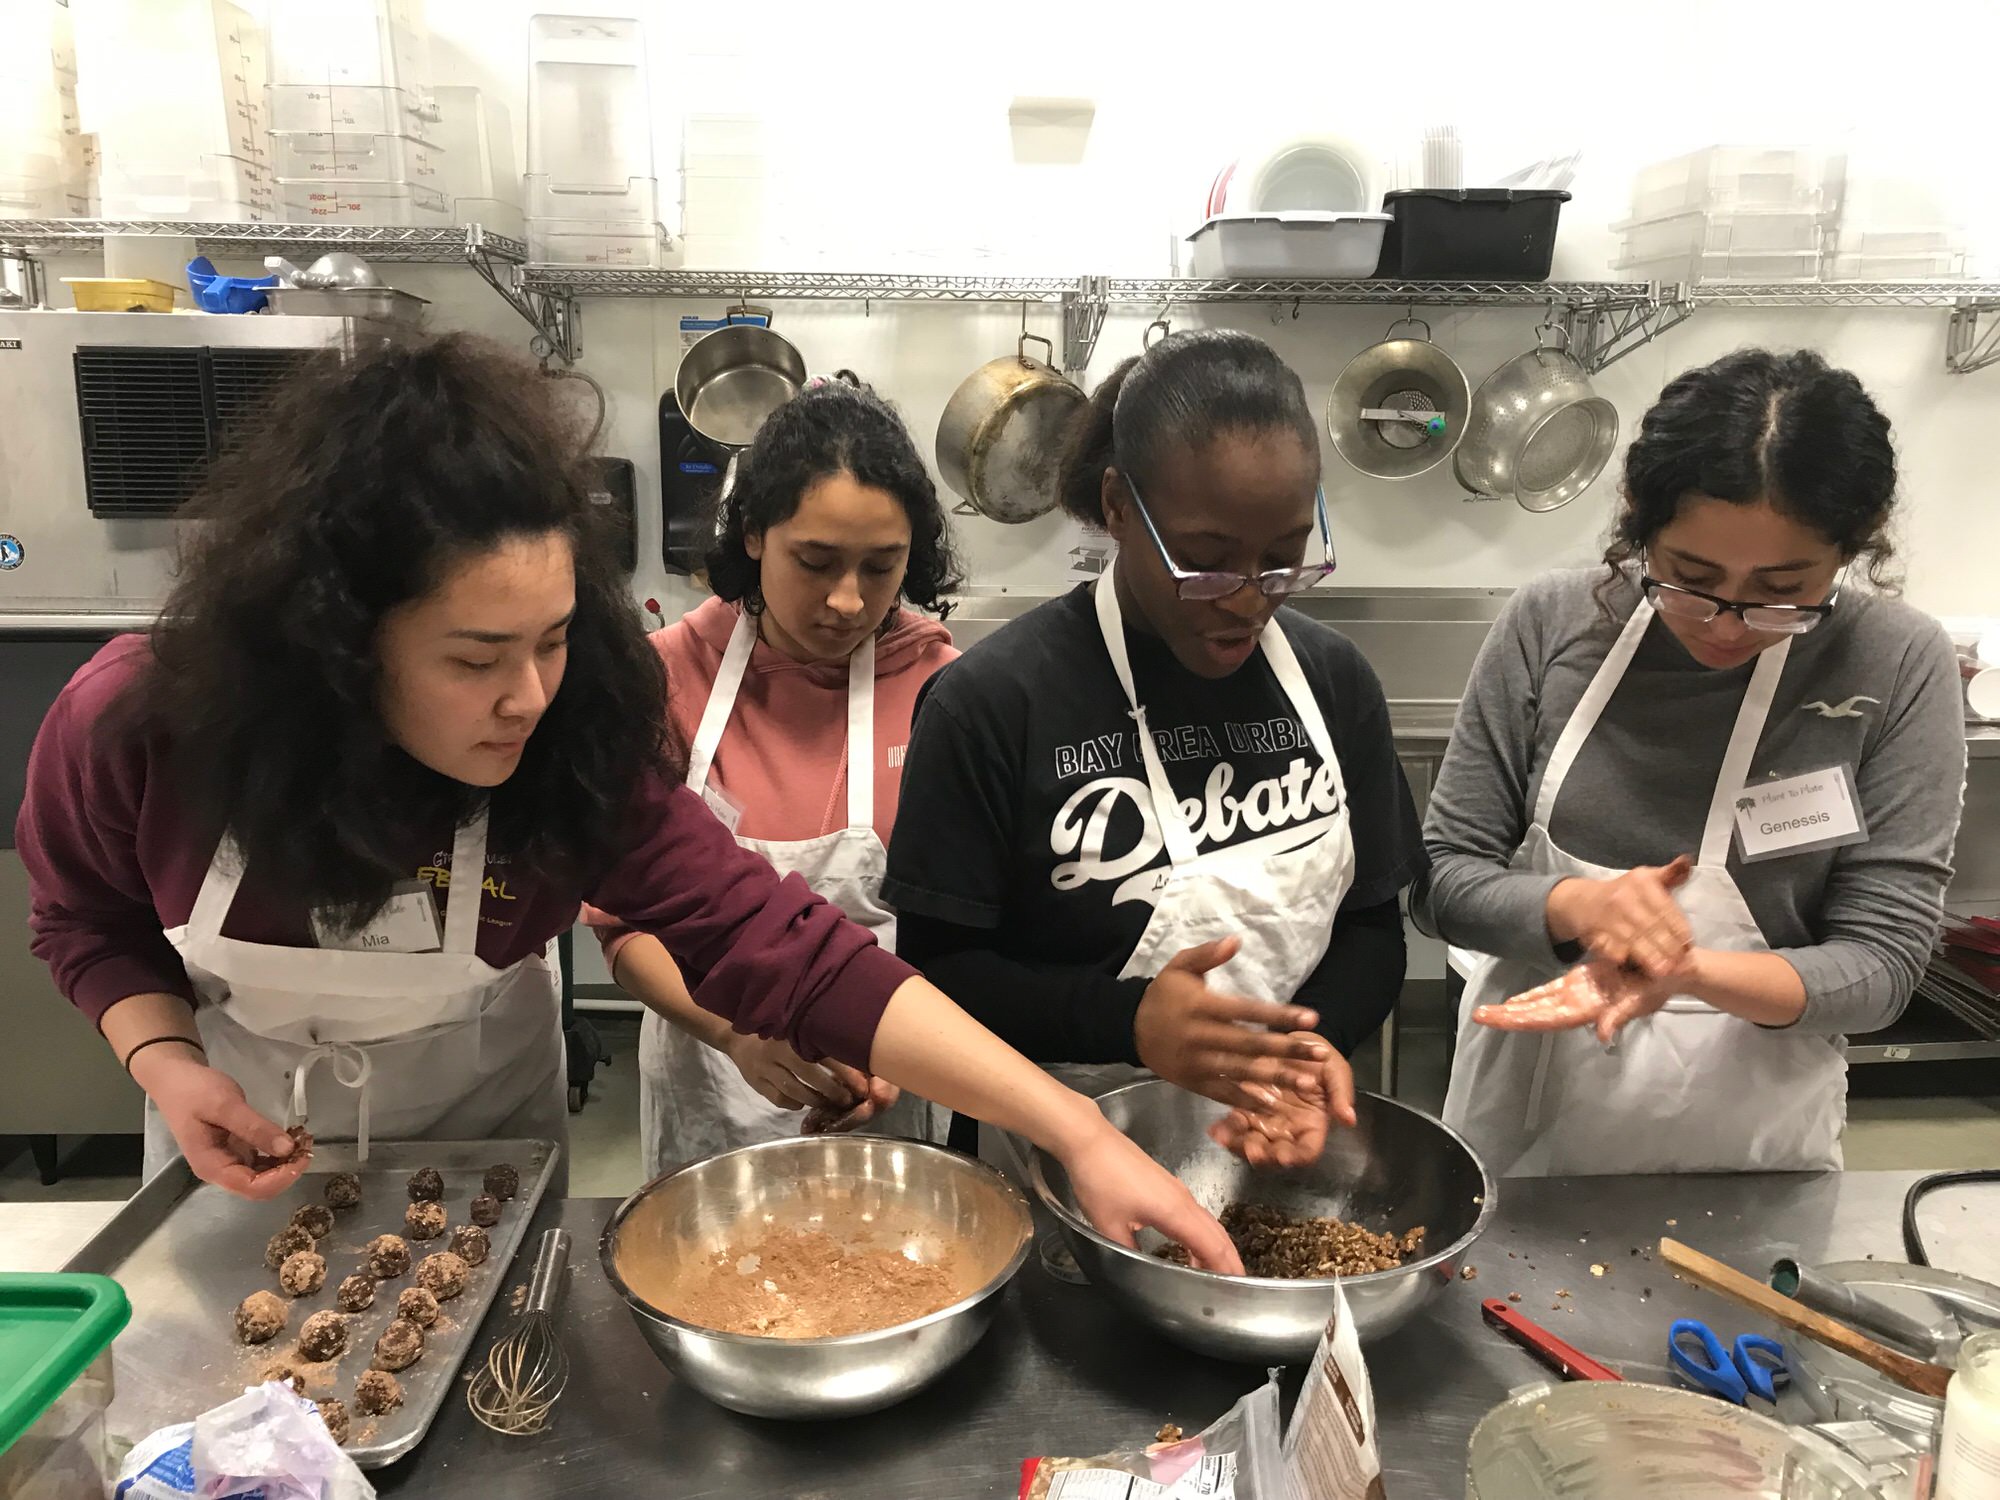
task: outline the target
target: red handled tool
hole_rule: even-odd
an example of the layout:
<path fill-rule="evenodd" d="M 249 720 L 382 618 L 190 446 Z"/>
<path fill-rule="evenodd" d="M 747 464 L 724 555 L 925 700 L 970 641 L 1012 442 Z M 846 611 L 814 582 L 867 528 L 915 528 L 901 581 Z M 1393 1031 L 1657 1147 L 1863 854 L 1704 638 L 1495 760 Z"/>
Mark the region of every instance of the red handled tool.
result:
<path fill-rule="evenodd" d="M 1517 1311 L 1504 1301 L 1490 1298 L 1481 1304 L 1485 1321 L 1522 1346 L 1567 1380 L 1622 1381 L 1621 1375 L 1572 1347 Z"/>

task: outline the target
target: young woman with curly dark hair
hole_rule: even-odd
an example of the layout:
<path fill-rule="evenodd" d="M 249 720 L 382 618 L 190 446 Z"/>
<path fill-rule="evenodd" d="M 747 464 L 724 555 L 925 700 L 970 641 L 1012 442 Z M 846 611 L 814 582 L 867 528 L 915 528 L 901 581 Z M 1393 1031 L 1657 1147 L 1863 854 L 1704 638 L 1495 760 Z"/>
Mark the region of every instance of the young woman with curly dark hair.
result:
<path fill-rule="evenodd" d="M 770 417 L 740 460 L 707 567 L 716 596 L 651 638 L 674 686 L 668 711 L 675 736 L 694 748 L 688 785 L 707 798 L 741 843 L 793 872 L 893 948 L 894 919 L 879 898 L 886 843 L 896 817 L 902 760 L 918 691 L 956 652 L 944 627 L 905 604 L 942 615 L 958 579 L 943 506 L 911 436 L 893 407 L 865 388 L 837 380 L 816 384 Z M 943 1122 L 928 1102 L 837 1064 L 807 1062 L 784 1038 L 748 1036 L 696 1005 L 662 944 L 627 928 L 599 926 L 608 962 L 622 986 L 648 1006 L 640 1041 L 641 1108 L 647 1169 L 799 1132 L 803 1108 L 806 1128 L 860 1128 L 942 1141 Z"/>
<path fill-rule="evenodd" d="M 740 847 L 680 779 L 661 668 L 591 523 L 576 432 L 533 367 L 459 335 L 329 362 L 291 390 L 211 473 L 180 583 L 152 636 L 113 641 L 66 686 L 37 736 L 16 836 L 31 883 L 35 948 L 149 1096 L 147 1165 L 156 1171 L 178 1147 L 199 1176 L 251 1198 L 284 1192 L 304 1167 L 275 1118 L 304 1114 L 316 1135 L 451 1139 L 566 1135 L 557 996 L 545 951 L 586 899 L 657 939 L 694 980 L 694 999 L 736 1025 L 968 1109 L 995 1109 L 1066 1160 L 1100 1226 L 1123 1238 L 1152 1222 L 1226 1269 L 1238 1265 L 1219 1226 L 1086 1101 L 1055 1086 L 804 884 Z"/>
<path fill-rule="evenodd" d="M 1897 493 L 1889 422 L 1854 376 L 1813 354 L 1744 350 L 1675 378 L 1646 415 L 1626 457 L 1622 505 L 1602 568 L 1553 573 L 1520 590 L 1493 629 L 1475 669 L 1429 807 L 1427 838 L 1435 869 L 1415 905 L 1448 941 L 1483 955 L 1467 986 L 1446 1112 L 1500 1175 L 1838 1168 L 1846 1099 L 1844 1037 L 1888 1026 L 1906 1005 L 1935 940 L 1959 816 L 1965 753 L 1958 671 L 1940 625 L 1856 577 L 1881 583 Z M 1545 1001 L 1501 1004 L 1589 959 Z"/>

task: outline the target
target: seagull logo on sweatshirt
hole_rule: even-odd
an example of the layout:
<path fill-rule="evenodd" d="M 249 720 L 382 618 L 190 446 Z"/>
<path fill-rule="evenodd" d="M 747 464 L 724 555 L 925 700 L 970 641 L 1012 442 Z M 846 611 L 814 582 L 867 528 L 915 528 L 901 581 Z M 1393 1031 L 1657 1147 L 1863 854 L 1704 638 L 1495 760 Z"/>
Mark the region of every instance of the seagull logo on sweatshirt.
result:
<path fill-rule="evenodd" d="M 1823 700 L 1808 702 L 1801 706 L 1801 711 L 1815 711 L 1824 719 L 1864 718 L 1866 714 L 1857 706 L 1861 704 L 1879 704 L 1882 700 L 1861 695 L 1856 695 L 1848 698 L 1837 706 Z"/>

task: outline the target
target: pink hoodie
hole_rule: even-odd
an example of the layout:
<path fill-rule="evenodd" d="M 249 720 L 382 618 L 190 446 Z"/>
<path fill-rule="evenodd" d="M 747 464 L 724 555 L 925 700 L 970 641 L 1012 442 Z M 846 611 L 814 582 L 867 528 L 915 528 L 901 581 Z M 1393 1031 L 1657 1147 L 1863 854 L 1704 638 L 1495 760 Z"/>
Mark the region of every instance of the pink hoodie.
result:
<path fill-rule="evenodd" d="M 760 641 L 755 646 L 732 713 L 716 752 L 709 783 L 741 811 L 738 837 L 774 840 L 804 840 L 835 831 L 846 823 L 847 664 L 802 664 Z M 900 608 L 876 643 L 874 822 L 886 847 L 897 812 L 902 765 L 918 691 L 931 676 L 958 655 L 943 624 L 912 611 Z M 670 717 L 683 746 L 691 745 L 738 617 L 738 606 L 712 597 L 650 638 L 667 668 Z M 608 965 L 631 931 L 587 907 L 585 919 L 598 928 Z"/>

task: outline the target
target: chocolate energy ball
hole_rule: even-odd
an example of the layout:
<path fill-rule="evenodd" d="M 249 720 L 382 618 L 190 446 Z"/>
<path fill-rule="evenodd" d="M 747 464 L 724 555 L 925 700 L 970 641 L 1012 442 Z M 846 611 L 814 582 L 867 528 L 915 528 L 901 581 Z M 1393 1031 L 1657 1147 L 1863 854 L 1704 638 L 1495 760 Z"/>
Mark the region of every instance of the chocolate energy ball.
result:
<path fill-rule="evenodd" d="M 288 1257 L 279 1270 L 280 1288 L 293 1297 L 302 1297 L 321 1290 L 326 1278 L 326 1265 L 323 1257 L 312 1251 L 299 1251 Z"/>
<path fill-rule="evenodd" d="M 369 1273 L 379 1280 L 399 1277 L 409 1270 L 411 1258 L 407 1243 L 398 1235 L 381 1235 L 370 1241 L 364 1252 Z"/>
<path fill-rule="evenodd" d="M 280 1362 L 267 1368 L 259 1377 L 260 1383 L 279 1383 L 290 1387 L 295 1394 L 303 1395 L 305 1391 L 304 1377 L 295 1371 L 291 1365 Z"/>
<path fill-rule="evenodd" d="M 490 1227 L 497 1224 L 501 1216 L 500 1200 L 489 1194 L 483 1193 L 472 1198 L 470 1206 L 470 1216 L 475 1226 Z"/>
<path fill-rule="evenodd" d="M 351 1428 L 351 1419 L 344 1402 L 335 1398 L 328 1398 L 317 1403 L 317 1411 L 336 1443 L 343 1444 L 347 1441 Z"/>
<path fill-rule="evenodd" d="M 234 1317 L 237 1336 L 246 1346 L 266 1343 L 285 1327 L 288 1317 L 288 1306 L 283 1300 L 268 1290 L 259 1290 L 246 1297 L 237 1307 Z"/>
<path fill-rule="evenodd" d="M 417 1267 L 416 1278 L 422 1288 L 431 1292 L 440 1302 L 457 1297 L 464 1290 L 469 1274 L 469 1268 L 464 1260 L 455 1253 L 444 1251 L 427 1256 Z"/>
<path fill-rule="evenodd" d="M 260 1152 L 254 1155 L 250 1164 L 253 1172 L 260 1173 L 285 1165 L 310 1162 L 314 1142 L 313 1138 L 304 1126 L 292 1126 L 287 1129 L 286 1133 L 293 1143 L 293 1151 L 284 1158 L 271 1157 Z"/>
<path fill-rule="evenodd" d="M 452 1230 L 449 1245 L 450 1251 L 458 1256 L 469 1266 L 478 1266 L 487 1259 L 490 1248 L 490 1241 L 485 1229 L 475 1225 L 459 1225 Z"/>
<path fill-rule="evenodd" d="M 510 1164 L 497 1164 L 487 1169 L 484 1175 L 483 1182 L 486 1192 L 495 1198 L 504 1201 L 513 1199 L 519 1190 L 519 1174 L 517 1168 Z"/>
<path fill-rule="evenodd" d="M 424 1328 L 430 1327 L 438 1318 L 440 1309 L 437 1298 L 429 1291 L 421 1287 L 410 1287 L 402 1291 L 398 1298 L 396 1312 L 398 1318 L 406 1319 Z"/>
<path fill-rule="evenodd" d="M 301 1330 L 298 1341 L 298 1356 L 311 1363 L 320 1363 L 339 1357 L 348 1347 L 349 1327 L 347 1319 L 337 1312 L 319 1311 L 307 1318 Z"/>
<path fill-rule="evenodd" d="M 422 1354 L 425 1341 L 423 1329 L 406 1319 L 399 1318 L 389 1324 L 375 1344 L 373 1365 L 376 1369 L 390 1372 L 404 1370 Z"/>
<path fill-rule="evenodd" d="M 364 1274 L 357 1273 L 345 1277 L 337 1290 L 336 1303 L 340 1310 L 346 1312 L 360 1312 L 370 1307 L 374 1300 L 377 1284 L 374 1279 Z"/>
<path fill-rule="evenodd" d="M 279 1270 L 290 1256 L 301 1251 L 309 1251 L 314 1248 L 315 1240 L 309 1232 L 295 1224 L 290 1224 L 268 1240 L 265 1255 L 265 1262 L 271 1270 Z"/>
<path fill-rule="evenodd" d="M 336 1209 L 355 1208 L 362 1200 L 362 1185 L 358 1176 L 350 1172 L 338 1172 L 329 1177 L 322 1192 L 329 1207 Z"/>
<path fill-rule="evenodd" d="M 330 1235 L 334 1221 L 332 1211 L 329 1207 L 318 1204 L 307 1204 L 295 1211 L 291 1221 L 292 1226 L 302 1229 L 316 1241 Z"/>
<path fill-rule="evenodd" d="M 403 1392 L 395 1376 L 383 1370 L 371 1369 L 362 1373 L 356 1382 L 355 1403 L 364 1414 L 382 1415 L 400 1406 L 403 1401 Z"/>
<path fill-rule="evenodd" d="M 413 1202 L 441 1202 L 444 1190 L 443 1181 L 439 1171 L 431 1166 L 417 1170 L 408 1180 L 408 1195 Z"/>
<path fill-rule="evenodd" d="M 434 1239 L 443 1234 L 448 1219 L 442 1204 L 427 1201 L 411 1203 L 406 1211 L 406 1234 L 410 1240 L 424 1241 Z"/>

